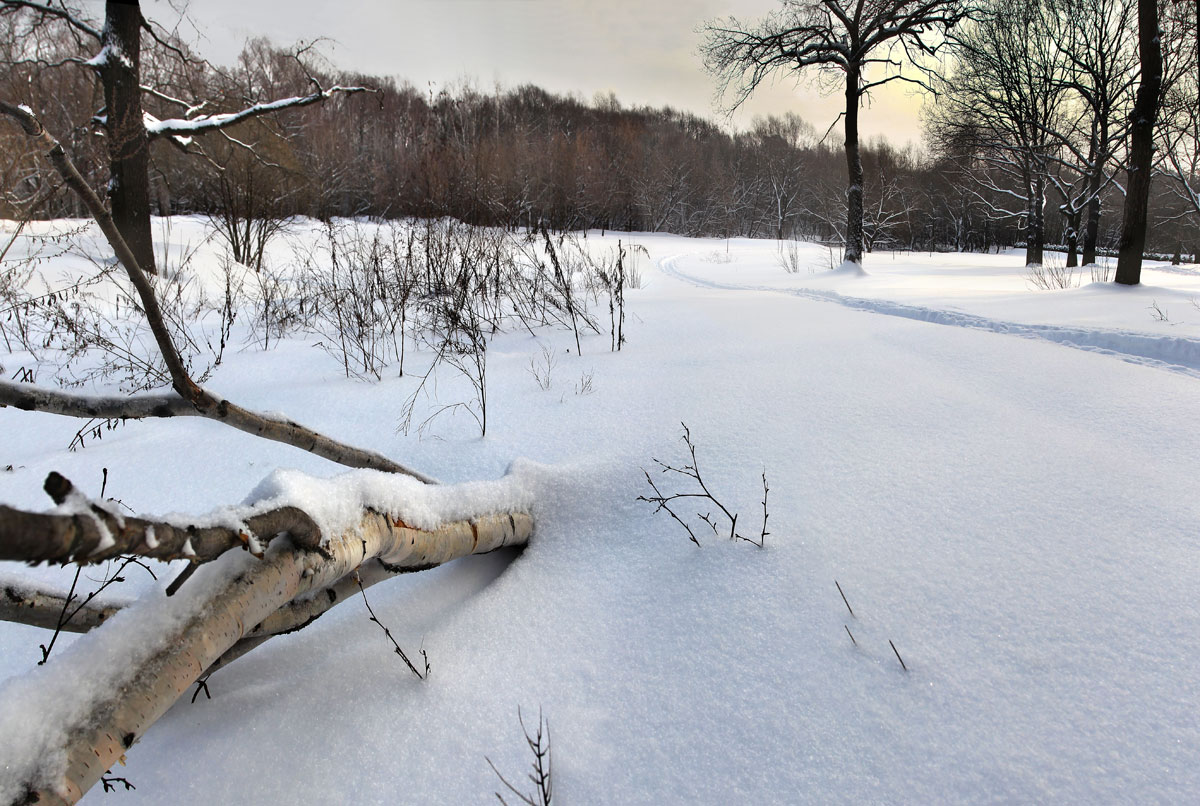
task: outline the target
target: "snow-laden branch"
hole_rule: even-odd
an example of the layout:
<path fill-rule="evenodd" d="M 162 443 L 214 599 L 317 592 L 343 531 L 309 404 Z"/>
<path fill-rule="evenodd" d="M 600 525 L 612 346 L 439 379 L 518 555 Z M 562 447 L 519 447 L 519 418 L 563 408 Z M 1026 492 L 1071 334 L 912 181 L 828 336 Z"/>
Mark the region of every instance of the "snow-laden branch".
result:
<path fill-rule="evenodd" d="M 204 100 L 197 104 L 193 104 L 181 99 L 167 94 L 156 88 L 142 84 L 140 89 L 145 93 L 160 100 L 184 108 L 184 118 L 190 118 L 200 113 L 207 106 L 211 103 L 210 99 Z"/>
<path fill-rule="evenodd" d="M 172 118 L 161 120 L 146 115 L 145 125 L 149 138 L 165 136 L 193 136 L 230 127 L 247 120 L 286 109 L 302 107 L 321 102 L 337 94 L 350 94 L 372 91 L 365 87 L 349 87 L 335 86 L 326 90 L 322 89 L 305 96 L 297 96 L 253 105 L 236 112 L 207 114 L 189 118 Z"/>

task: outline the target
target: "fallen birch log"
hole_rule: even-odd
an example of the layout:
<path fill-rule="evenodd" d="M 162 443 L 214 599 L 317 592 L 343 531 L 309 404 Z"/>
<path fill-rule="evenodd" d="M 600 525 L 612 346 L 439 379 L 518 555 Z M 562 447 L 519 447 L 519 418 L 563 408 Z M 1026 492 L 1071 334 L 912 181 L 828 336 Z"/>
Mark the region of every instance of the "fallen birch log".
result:
<path fill-rule="evenodd" d="M 273 540 L 261 560 L 243 551 L 228 552 L 203 565 L 175 597 L 167 598 L 158 590 L 119 610 L 44 667 L 51 675 L 39 696 L 70 717 L 59 724 L 37 726 L 28 742 L 21 739 L 22 720 L 3 713 L 11 696 L 35 700 L 39 679 L 21 679 L 0 689 L 0 754 L 6 754 L 0 773 L 0 802 L 74 803 L 98 781 L 197 680 L 275 634 L 304 627 L 354 590 L 398 573 L 430 568 L 457 558 L 527 543 L 533 529 L 532 517 L 522 510 L 494 511 L 417 528 L 405 522 L 400 515 L 363 506 L 356 524 L 343 524 L 341 530 L 306 548 L 283 539 Z M 72 691 L 70 683 L 86 673 L 91 693 Z M 453 487 L 422 487 L 452 501 Z M 86 667 L 92 658 L 103 658 L 110 666 L 104 670 Z M 520 495 L 501 493 L 490 498 L 520 501 Z"/>

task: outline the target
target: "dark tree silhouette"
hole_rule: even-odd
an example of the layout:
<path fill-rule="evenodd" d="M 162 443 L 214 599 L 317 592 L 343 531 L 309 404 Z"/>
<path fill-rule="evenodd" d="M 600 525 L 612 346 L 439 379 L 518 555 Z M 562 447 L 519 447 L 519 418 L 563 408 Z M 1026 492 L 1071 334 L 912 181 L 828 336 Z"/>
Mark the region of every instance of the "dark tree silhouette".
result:
<path fill-rule="evenodd" d="M 1146 243 L 1149 195 L 1152 176 L 1155 124 L 1161 99 L 1163 68 L 1157 0 L 1138 0 L 1139 57 L 1141 66 L 1141 79 L 1130 120 L 1131 137 L 1129 157 L 1127 165 L 1128 181 L 1115 282 L 1128 285 L 1139 285 L 1142 259 Z"/>
<path fill-rule="evenodd" d="M 782 71 L 803 73 L 814 69 L 844 80 L 845 109 L 843 113 L 848 180 L 844 259 L 861 265 L 863 249 L 863 171 L 859 145 L 858 114 L 863 100 L 870 90 L 897 79 L 922 84 L 919 79 L 901 74 L 903 64 L 934 53 L 944 40 L 944 33 L 959 23 L 966 14 L 965 5 L 955 0 L 781 0 L 781 9 L 751 26 L 732 18 L 705 25 L 707 40 L 702 49 L 707 69 L 718 77 L 722 91 L 734 91 L 732 109 L 744 102 L 763 80 Z"/>
<path fill-rule="evenodd" d="M 938 79 L 939 101 L 929 119 L 929 132 L 944 149 L 966 145 L 987 170 L 974 172 L 975 180 L 989 194 L 983 197 L 994 216 L 1024 219 L 1027 265 L 1042 265 L 1045 236 L 1044 212 L 1051 168 L 1070 127 L 1065 112 L 1070 72 L 1052 34 L 1048 18 L 1054 12 L 1039 0 L 992 0 L 976 9 L 975 21 L 953 35 L 956 58 L 953 69 Z"/>

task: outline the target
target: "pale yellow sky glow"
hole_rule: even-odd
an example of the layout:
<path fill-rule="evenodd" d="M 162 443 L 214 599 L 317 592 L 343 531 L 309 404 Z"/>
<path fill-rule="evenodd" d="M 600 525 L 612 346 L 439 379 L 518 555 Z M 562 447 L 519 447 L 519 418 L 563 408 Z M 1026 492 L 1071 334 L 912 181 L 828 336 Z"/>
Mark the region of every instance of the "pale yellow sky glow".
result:
<path fill-rule="evenodd" d="M 216 62 L 232 62 L 246 38 L 265 35 L 280 45 L 322 37 L 334 40 L 321 48 L 337 67 L 405 79 L 418 88 L 439 87 L 468 81 L 481 90 L 534 83 L 556 93 L 575 93 L 589 101 L 597 92 L 613 91 L 624 105 L 674 106 L 712 118 L 722 117 L 714 102 L 715 81 L 704 70 L 697 52 L 703 37 L 696 31 L 706 20 L 731 15 L 755 21 L 779 6 L 774 0 L 606 0 L 398 0 L 392 3 L 375 0 L 196 0 L 188 12 L 203 36 L 200 51 Z M 770 86 L 762 86 L 732 121 L 739 128 L 746 127 L 754 116 L 791 111 L 802 115 L 822 134 L 836 118 L 843 102 L 839 94 L 823 98 L 813 85 L 796 86 L 793 76 L 783 74 Z M 879 90 L 860 118 L 863 137 L 885 136 L 896 145 L 920 141 L 919 100 L 902 81 Z M 179 18 L 171 8 L 181 0 L 143 0 L 146 14 L 164 22 Z M 89 0 L 93 14 L 100 17 L 103 3 Z"/>

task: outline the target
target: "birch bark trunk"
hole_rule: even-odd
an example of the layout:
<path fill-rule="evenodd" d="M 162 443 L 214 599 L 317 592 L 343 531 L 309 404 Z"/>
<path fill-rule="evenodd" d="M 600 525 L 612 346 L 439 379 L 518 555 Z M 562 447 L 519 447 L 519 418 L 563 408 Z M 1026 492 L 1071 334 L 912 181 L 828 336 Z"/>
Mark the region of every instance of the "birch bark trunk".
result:
<path fill-rule="evenodd" d="M 169 635 L 162 635 L 157 650 L 106 698 L 97 701 L 71 725 L 63 726 L 68 740 L 65 769 L 26 771 L 29 802 L 57 804 L 77 802 L 191 685 L 261 622 L 305 593 L 334 586 L 370 559 L 380 559 L 390 567 L 416 570 L 432 567 L 456 558 L 526 543 L 534 527 L 530 516 L 520 513 L 487 515 L 476 520 L 452 522 L 432 531 L 413 529 L 384 514 L 366 511 L 358 528 L 336 537 L 323 547 L 327 556 L 276 544 L 260 562 L 235 552 L 205 567 L 205 575 L 189 584 L 197 587 L 189 604 L 191 614 Z M 94 634 L 97 639 L 105 629 L 123 626 L 113 623 Z M 144 602 L 141 606 L 158 607 L 158 602 Z"/>

